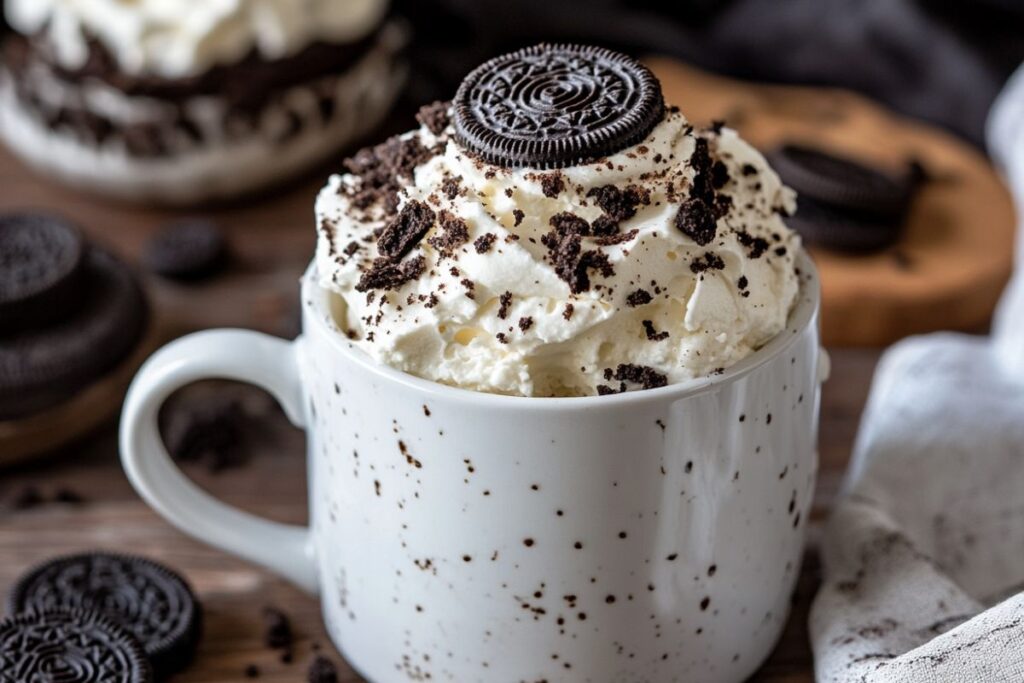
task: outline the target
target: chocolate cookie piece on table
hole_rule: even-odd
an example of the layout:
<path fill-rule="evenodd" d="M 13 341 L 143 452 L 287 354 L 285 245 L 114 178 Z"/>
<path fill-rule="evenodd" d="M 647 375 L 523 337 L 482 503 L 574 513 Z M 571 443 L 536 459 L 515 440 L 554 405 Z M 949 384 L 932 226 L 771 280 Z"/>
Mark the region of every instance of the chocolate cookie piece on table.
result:
<path fill-rule="evenodd" d="M 86 249 L 83 238 L 76 228 L 61 218 L 53 215 L 25 212 L 0 215 L 0 336 L 5 336 L 60 319 L 70 313 L 80 302 Z"/>
<path fill-rule="evenodd" d="M 9 613 L 42 612 L 58 609 L 68 609 L 98 613 L 126 630 L 138 641 L 157 678 L 161 680 L 187 666 L 194 656 L 200 638 L 202 622 L 201 607 L 187 583 L 176 573 L 164 566 L 144 558 L 96 552 L 57 558 L 32 569 L 12 587 L 8 602 Z"/>
<path fill-rule="evenodd" d="M 167 225 L 147 241 L 143 253 L 143 262 L 151 270 L 167 278 L 185 281 L 199 280 L 214 275 L 227 261 L 227 244 L 223 234 L 217 225 L 210 221 L 201 219 L 192 219 Z"/>
<path fill-rule="evenodd" d="M 79 609 L 51 609 L 42 611 L 17 614 L 0 621 L 0 683 L 58 682 L 151 683 L 155 680 L 151 666 L 137 640 L 129 632 L 100 613 Z"/>

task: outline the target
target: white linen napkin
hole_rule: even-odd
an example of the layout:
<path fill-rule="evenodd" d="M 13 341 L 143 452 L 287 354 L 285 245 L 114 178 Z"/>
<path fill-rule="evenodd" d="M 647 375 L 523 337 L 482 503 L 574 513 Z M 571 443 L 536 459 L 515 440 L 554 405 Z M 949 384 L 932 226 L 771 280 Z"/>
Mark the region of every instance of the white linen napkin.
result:
<path fill-rule="evenodd" d="M 887 350 L 878 368 L 841 499 L 824 530 L 821 546 L 824 582 L 811 611 L 810 628 L 818 683 L 1021 683 L 1024 677 L 1024 245 L 1018 244 L 1016 276 L 999 306 L 991 338 L 942 333 L 908 339 Z M 1024 66 L 1020 67 L 993 107 L 988 133 L 993 157 L 1002 165 L 1020 210 L 1024 208 Z"/>

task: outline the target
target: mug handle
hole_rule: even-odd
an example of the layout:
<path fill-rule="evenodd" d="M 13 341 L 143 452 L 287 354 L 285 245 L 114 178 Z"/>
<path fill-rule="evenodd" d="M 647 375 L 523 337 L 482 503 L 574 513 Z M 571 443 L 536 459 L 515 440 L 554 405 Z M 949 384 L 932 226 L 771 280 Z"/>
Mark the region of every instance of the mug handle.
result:
<path fill-rule="evenodd" d="M 173 462 L 161 440 L 157 420 L 160 407 L 174 391 L 197 380 L 218 378 L 244 381 L 265 389 L 275 397 L 294 426 L 305 427 L 304 407 L 296 353 L 299 341 L 290 342 L 252 331 L 227 329 L 198 332 L 179 339 L 160 349 L 143 365 L 128 391 L 120 427 L 121 460 L 130 482 L 150 506 L 181 530 L 209 544 L 267 568 L 315 595 L 318 583 L 312 535 L 308 528 L 265 520 L 222 503 L 191 482 Z"/>

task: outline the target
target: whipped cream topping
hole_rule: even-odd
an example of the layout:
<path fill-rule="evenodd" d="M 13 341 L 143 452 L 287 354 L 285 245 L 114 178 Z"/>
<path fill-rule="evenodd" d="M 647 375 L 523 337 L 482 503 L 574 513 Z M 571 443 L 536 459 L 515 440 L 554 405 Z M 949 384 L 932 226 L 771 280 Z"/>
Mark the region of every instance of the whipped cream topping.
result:
<path fill-rule="evenodd" d="M 447 121 L 435 110 L 422 127 L 356 157 L 348 174 L 333 176 L 318 198 L 317 268 L 322 287 L 332 291 L 336 320 L 359 348 L 380 363 L 434 381 L 477 391 L 526 396 L 579 396 L 658 386 L 719 372 L 756 350 L 783 329 L 800 286 L 794 262 L 801 243 L 781 218 L 795 210 L 795 197 L 756 151 L 729 128 L 696 130 L 673 108 L 644 141 L 603 160 L 555 172 L 495 167 L 472 157 L 459 146 Z"/>
<path fill-rule="evenodd" d="M 388 0 L 6 0 L 6 16 L 14 29 L 28 36 L 46 31 L 59 64 L 70 69 L 83 67 L 89 55 L 88 40 L 98 39 L 112 54 L 124 72 L 134 74 L 146 73 L 166 78 L 179 78 L 201 73 L 216 65 L 236 62 L 254 50 L 269 60 L 294 54 L 315 41 L 342 43 L 358 40 L 379 26 L 388 8 Z"/>

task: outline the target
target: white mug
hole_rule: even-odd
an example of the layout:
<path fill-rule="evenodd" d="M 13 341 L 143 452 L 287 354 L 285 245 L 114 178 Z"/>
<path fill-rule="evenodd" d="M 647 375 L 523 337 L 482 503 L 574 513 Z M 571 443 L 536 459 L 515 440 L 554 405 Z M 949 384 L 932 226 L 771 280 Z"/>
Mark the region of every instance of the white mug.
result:
<path fill-rule="evenodd" d="M 524 398 L 477 393 L 433 383 L 376 364 L 353 345 L 333 322 L 331 296 L 319 288 L 312 267 L 302 282 L 303 334 L 291 343 L 243 330 L 206 331 L 173 342 L 147 361 L 128 394 L 121 430 L 122 459 L 129 478 L 148 503 L 185 532 L 281 574 L 310 592 L 319 592 L 329 635 L 352 666 L 373 683 L 408 681 L 599 683 L 738 682 L 751 675 L 768 655 L 783 628 L 799 567 L 817 467 L 816 439 L 820 383 L 827 372 L 827 358 L 819 347 L 817 275 L 808 257 L 801 255 L 802 291 L 787 328 L 763 348 L 719 375 L 651 390 L 602 397 Z M 307 429 L 310 529 L 264 521 L 218 502 L 187 480 L 173 464 L 159 438 L 156 415 L 164 399 L 184 384 L 211 377 L 245 380 L 271 391 L 294 423 Z"/>

